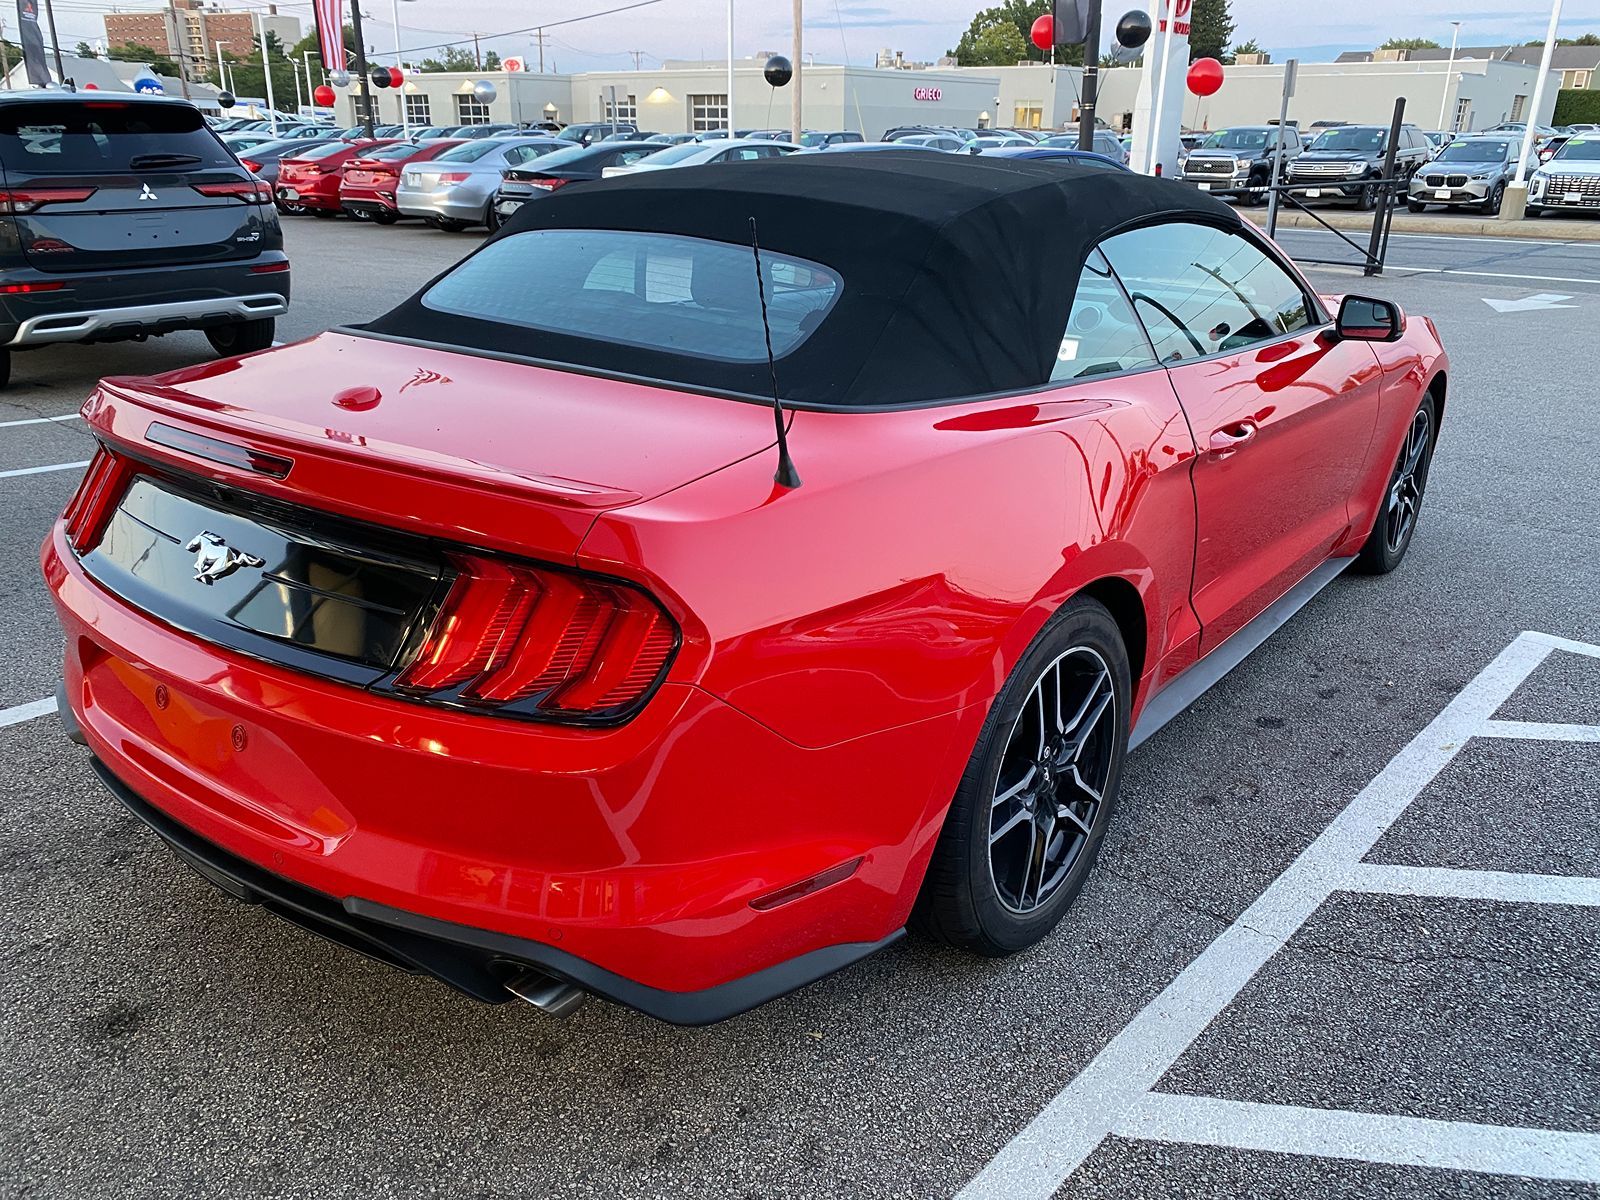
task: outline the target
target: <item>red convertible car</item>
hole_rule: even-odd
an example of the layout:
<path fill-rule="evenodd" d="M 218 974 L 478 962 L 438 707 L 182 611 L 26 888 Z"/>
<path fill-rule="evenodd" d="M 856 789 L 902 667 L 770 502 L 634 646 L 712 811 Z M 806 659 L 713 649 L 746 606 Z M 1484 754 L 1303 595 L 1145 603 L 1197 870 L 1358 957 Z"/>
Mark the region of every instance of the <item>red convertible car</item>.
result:
<path fill-rule="evenodd" d="M 101 447 L 41 556 L 68 640 L 61 713 L 107 786 L 209 881 L 342 943 L 490 1002 L 515 996 L 560 1013 L 590 992 L 675 1023 L 713 1022 L 805 984 L 889 944 L 910 924 L 984 955 L 1005 955 L 1045 937 L 1084 883 L 1112 811 L 1127 750 L 1185 707 L 1340 570 L 1391 571 L 1412 540 L 1446 396 L 1446 360 L 1434 327 L 1382 300 L 1321 298 L 1277 248 L 1222 204 L 1168 181 L 1083 167 L 913 153 L 814 157 L 642 175 L 568 190 L 525 208 L 503 231 L 380 320 L 247 357 L 100 385 L 83 409 Z"/>

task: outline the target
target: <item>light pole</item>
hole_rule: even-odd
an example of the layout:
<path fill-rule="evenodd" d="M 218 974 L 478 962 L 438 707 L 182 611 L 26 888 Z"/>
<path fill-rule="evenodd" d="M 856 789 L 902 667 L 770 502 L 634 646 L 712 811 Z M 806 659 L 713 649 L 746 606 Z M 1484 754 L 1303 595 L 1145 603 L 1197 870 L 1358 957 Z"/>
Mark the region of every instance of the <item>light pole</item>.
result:
<path fill-rule="evenodd" d="M 392 17 L 395 45 L 395 65 L 397 70 L 403 71 L 402 52 L 402 41 L 399 17 L 399 0 L 391 0 Z M 408 123 L 403 82 L 397 90 L 397 96 L 402 136 L 409 136 Z"/>
<path fill-rule="evenodd" d="M 1452 40 L 1442 92 L 1440 113 L 1437 128 L 1443 132 L 1450 132 L 1446 128 L 1445 123 L 1450 93 L 1450 85 L 1453 78 L 1453 68 L 1462 21 L 1451 21 L 1453 28 Z"/>
<path fill-rule="evenodd" d="M 1532 99 L 1532 110 L 1526 114 L 1526 125 L 1514 179 L 1508 189 L 1499 216 L 1499 220 L 1518 220 L 1525 217 L 1528 187 L 1526 180 L 1526 164 L 1533 145 L 1538 116 L 1541 108 L 1556 42 L 1563 0 L 1554 0 Z"/>
<path fill-rule="evenodd" d="M 269 111 L 269 124 L 271 132 L 275 138 L 278 133 L 277 115 L 265 29 L 259 13 L 255 13 L 256 25 L 260 40 L 267 104 Z"/>
<path fill-rule="evenodd" d="M 793 90 L 791 98 L 791 133 L 794 144 L 801 145 L 802 129 L 802 85 L 803 39 L 802 35 L 803 7 L 803 0 L 793 0 Z"/>
<path fill-rule="evenodd" d="M 727 19 L 727 97 L 726 111 L 728 124 L 728 135 L 730 139 L 735 138 L 734 99 L 735 69 L 734 64 L 734 0 L 728 0 Z"/>

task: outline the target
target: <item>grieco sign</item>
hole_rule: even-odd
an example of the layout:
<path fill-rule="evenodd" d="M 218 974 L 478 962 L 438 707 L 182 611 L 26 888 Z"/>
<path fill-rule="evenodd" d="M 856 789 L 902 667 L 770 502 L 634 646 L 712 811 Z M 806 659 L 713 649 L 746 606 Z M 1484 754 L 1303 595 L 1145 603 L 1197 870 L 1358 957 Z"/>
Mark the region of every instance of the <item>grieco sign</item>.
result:
<path fill-rule="evenodd" d="M 914 88 L 913 97 L 915 101 L 937 102 L 942 99 L 942 90 L 938 87 L 931 87 L 919 86 Z"/>

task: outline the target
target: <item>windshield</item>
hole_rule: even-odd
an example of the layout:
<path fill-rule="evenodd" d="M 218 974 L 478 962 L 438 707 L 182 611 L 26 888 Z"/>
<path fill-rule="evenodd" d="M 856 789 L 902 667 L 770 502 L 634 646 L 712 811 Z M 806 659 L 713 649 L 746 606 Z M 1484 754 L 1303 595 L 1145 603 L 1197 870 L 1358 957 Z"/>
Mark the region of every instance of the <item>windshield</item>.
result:
<path fill-rule="evenodd" d="M 746 247 L 672 234 L 546 228 L 494 240 L 431 286 L 422 296 L 423 306 L 446 313 L 675 354 L 738 362 L 763 362 L 767 353 L 760 298 L 750 252 Z M 819 325 L 841 290 L 840 277 L 823 267 L 797 258 L 762 252 L 773 355 L 781 357 L 799 346 Z"/>
<path fill-rule="evenodd" d="M 1511 154 L 1512 143 L 1508 141 L 1486 141 L 1454 142 L 1443 150 L 1433 161 L 1438 162 L 1499 162 L 1507 160 Z"/>
<path fill-rule="evenodd" d="M 503 142 L 484 140 L 466 142 L 449 149 L 436 156 L 432 161 L 439 162 L 474 162 L 487 156 L 503 146 Z"/>
<path fill-rule="evenodd" d="M 7 170 L 22 173 L 83 174 L 137 170 L 183 169 L 234 166 L 234 159 L 194 108 L 184 103 L 97 101 L 18 102 L 0 107 L 0 161 Z"/>
<path fill-rule="evenodd" d="M 1583 161 L 1600 161 L 1600 139 L 1581 138 L 1575 137 L 1570 139 L 1554 157 L 1552 161 L 1564 162 Z"/>
<path fill-rule="evenodd" d="M 1325 130 L 1308 148 L 1313 151 L 1344 151 L 1375 152 L 1383 149 L 1388 131 L 1373 127 L 1348 127 Z"/>
<path fill-rule="evenodd" d="M 1255 150 L 1266 146 L 1269 135 L 1265 130 L 1223 130 L 1215 132 L 1208 136 L 1201 145 L 1200 149 Z"/>

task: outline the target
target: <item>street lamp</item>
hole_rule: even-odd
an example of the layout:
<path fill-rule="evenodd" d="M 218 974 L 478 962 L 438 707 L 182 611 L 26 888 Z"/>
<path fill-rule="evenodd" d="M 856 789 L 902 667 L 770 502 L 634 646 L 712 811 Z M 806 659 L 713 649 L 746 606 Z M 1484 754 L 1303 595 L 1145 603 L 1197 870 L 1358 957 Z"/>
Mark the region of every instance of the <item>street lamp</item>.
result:
<path fill-rule="evenodd" d="M 1533 94 L 1531 112 L 1526 114 L 1526 125 L 1513 182 L 1509 187 L 1499 215 L 1499 220 L 1520 220 L 1525 216 L 1528 188 L 1526 177 L 1527 158 L 1532 151 L 1538 118 L 1546 88 L 1559 26 L 1563 0 L 1554 0 Z"/>
<path fill-rule="evenodd" d="M 1440 112 L 1437 128 L 1443 132 L 1453 131 L 1447 130 L 1445 125 L 1446 113 L 1450 95 L 1450 83 L 1454 76 L 1453 68 L 1462 21 L 1457 20 L 1451 22 L 1453 29 L 1452 39 L 1447 67 L 1442 91 Z"/>
<path fill-rule="evenodd" d="M 399 0 L 391 0 L 393 30 L 395 43 L 396 70 L 403 70 L 402 55 L 401 32 L 399 17 Z M 409 134 L 407 109 L 404 90 L 397 88 L 397 98 L 400 110 L 399 114 L 403 137 Z"/>

